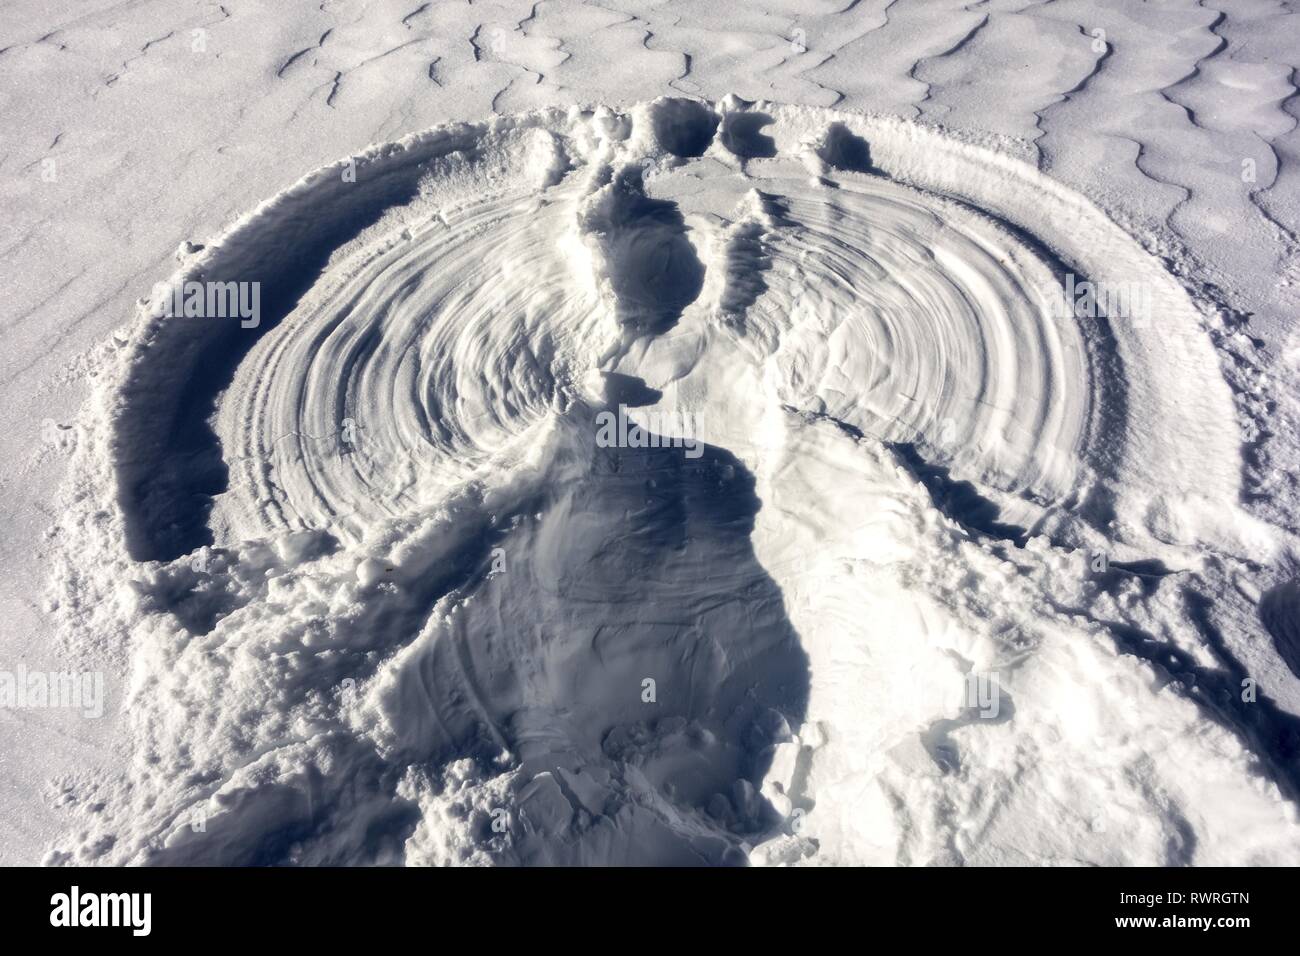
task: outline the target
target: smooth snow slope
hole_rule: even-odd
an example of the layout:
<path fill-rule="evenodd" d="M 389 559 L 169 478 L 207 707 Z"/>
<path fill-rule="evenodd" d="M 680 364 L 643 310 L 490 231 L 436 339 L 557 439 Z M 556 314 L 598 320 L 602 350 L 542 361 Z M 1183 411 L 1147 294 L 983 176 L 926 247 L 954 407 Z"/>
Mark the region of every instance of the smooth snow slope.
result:
<path fill-rule="evenodd" d="M 728 99 L 716 105 L 670 97 L 624 111 L 551 110 L 418 134 L 315 172 L 185 259 L 171 283 L 259 281 L 265 310 L 255 331 L 231 319 L 169 316 L 161 290 L 102 352 L 61 532 L 59 612 L 76 641 L 129 640 L 131 765 L 75 792 L 84 813 L 50 861 L 261 864 L 415 862 L 1279 863 L 1300 860 L 1287 714 L 1237 696 L 1234 656 L 1263 633 L 1237 589 L 1294 542 L 1243 507 L 1240 443 L 1252 393 L 1222 338 L 1225 318 L 1086 200 L 1021 161 L 907 121 Z M 1055 306 L 1066 274 L 1149 289 L 1152 316 L 1065 314 Z M 608 447 L 600 415 L 626 415 L 643 437 Z M 1289 678 L 1279 658 L 1259 648 L 1277 687 Z"/>
<path fill-rule="evenodd" d="M 1242 740 L 1293 767 L 1290 724 L 1297 639 L 1294 564 L 1224 509 L 1220 528 L 1202 520 L 1232 483 L 1220 469 L 1238 462 L 1243 498 L 1256 516 L 1294 529 L 1295 289 L 1295 18 L 1285 3 L 1051 3 L 655 4 L 385 2 L 229 3 L 11 3 L 0 21 L 0 113 L 6 121 L 0 165 L 5 210 L 3 408 L 5 531 L 0 560 L 5 628 L 0 668 L 107 669 L 109 716 L 99 721 L 56 710 L 5 711 L 0 722 L 0 862 L 35 861 L 68 820 L 59 806 L 79 800 L 95 766 L 126 760 L 123 682 L 131 643 L 115 630 L 94 635 L 94 647 L 58 640 L 42 590 L 49 577 L 59 483 L 75 444 L 99 440 L 75 414 L 100 365 L 85 358 L 174 267 L 173 252 L 186 237 L 202 242 L 312 168 L 431 124 L 540 105 L 629 104 L 663 94 L 726 95 L 894 112 L 968 131 L 1018 137 L 998 143 L 1090 197 L 1230 317 L 1229 329 L 1209 331 L 1228 358 L 1242 451 L 1225 459 L 1201 446 L 1202 437 L 1223 436 L 1221 414 L 1212 413 L 1186 435 L 1162 426 L 1147 403 L 1150 449 L 1131 442 L 1123 474 L 1157 476 L 1171 447 L 1190 471 L 1150 521 L 1128 514 L 1160 543 L 1132 550 L 1134 561 L 1159 551 L 1170 568 L 1186 567 L 1173 551 L 1223 547 L 1246 564 L 1207 591 L 1212 604 L 1186 599 L 1177 576 L 1159 585 L 1179 624 L 1123 632 L 1122 649 L 1229 697 L 1247 673 L 1261 682 L 1261 706 L 1237 715 Z M 982 459 L 962 446 L 969 459 L 945 476 L 932 449 L 904 463 L 928 482 L 941 479 L 941 507 L 1013 540 L 1049 497 L 993 520 L 962 480 L 977 478 Z M 955 310 L 928 334 L 899 337 L 888 313 L 860 325 L 871 344 L 922 351 L 939 340 L 947 368 L 965 326 Z M 1047 423 L 1016 413 L 1006 422 L 1036 434 L 1069 435 L 1086 416 L 1077 389 Z M 804 383 L 840 366 L 840 355 L 798 354 L 790 405 L 806 409 Z M 1052 464 L 1029 457 L 1049 495 L 1067 486 L 1073 466 L 1063 451 Z M 1152 384 L 1120 372 L 1145 402 L 1176 402 L 1163 371 Z M 1034 387 L 1062 389 L 1079 371 L 1059 364 L 1050 377 L 1033 361 Z M 1031 342 L 990 350 L 994 384 L 1011 378 L 1008 361 Z M 835 546 L 795 548 L 790 564 L 834 561 Z M 244 559 L 246 575 L 311 554 Z M 1069 356 L 1069 341 L 1032 343 L 1037 357 Z M 724 301 L 743 303 L 760 285 L 742 281 Z M 863 606 L 850 588 L 842 612 L 857 623 Z M 1189 481 L 1204 500 L 1190 509 L 1178 496 Z M 936 417 L 941 440 L 967 419 Z M 783 597 L 798 630 L 795 587 L 786 582 Z M 729 244 L 741 256 L 751 240 L 742 227 Z M 839 416 L 846 402 L 826 392 L 826 413 Z M 1211 381 L 1197 401 L 1222 407 Z M 1050 532 L 1061 519 L 1048 506 L 1041 527 Z M 760 563 L 777 575 L 778 554 L 766 553 Z M 756 515 L 755 547 L 768 512 Z M 898 411 L 872 405 L 863 415 Z"/>

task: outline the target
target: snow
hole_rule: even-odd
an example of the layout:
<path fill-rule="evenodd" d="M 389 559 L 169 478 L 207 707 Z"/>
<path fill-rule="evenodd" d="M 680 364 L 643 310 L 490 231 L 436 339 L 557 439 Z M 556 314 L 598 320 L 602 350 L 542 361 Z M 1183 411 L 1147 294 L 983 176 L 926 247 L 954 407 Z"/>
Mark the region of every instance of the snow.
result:
<path fill-rule="evenodd" d="M 55 708 L 3 710 L 0 862 L 324 863 L 1293 864 L 1300 860 L 1296 770 L 1295 285 L 1295 19 L 1283 5 L 1110 4 L 774 3 L 759 8 L 682 3 L 233 3 L 16 4 L 0 31 L 6 222 L 6 633 L 0 668 L 104 671 L 105 718 Z M 188 283 L 257 283 L 259 314 L 176 315 Z M 1108 316 L 1061 290 L 1095 290 Z M 613 448 L 599 422 L 625 418 Z"/>

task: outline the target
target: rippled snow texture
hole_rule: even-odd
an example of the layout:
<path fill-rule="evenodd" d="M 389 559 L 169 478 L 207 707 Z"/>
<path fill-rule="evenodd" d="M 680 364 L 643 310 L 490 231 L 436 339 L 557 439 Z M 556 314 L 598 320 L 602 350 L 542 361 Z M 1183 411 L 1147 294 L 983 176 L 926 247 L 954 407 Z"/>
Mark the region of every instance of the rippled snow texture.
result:
<path fill-rule="evenodd" d="M 1243 436 L 1253 423 L 1218 314 L 1088 201 L 1018 160 L 902 120 L 729 100 L 662 99 L 624 111 L 552 110 L 434 129 L 315 172 L 191 255 L 173 281 L 260 281 L 262 323 L 163 317 L 156 301 L 106 350 L 64 526 L 65 621 L 74 631 L 131 640 L 130 766 L 76 797 L 89 811 L 50 860 L 173 863 L 1297 863 L 1295 720 L 1261 697 L 1245 701 L 1239 642 L 1276 640 L 1267 660 L 1294 664 L 1294 628 L 1256 619 L 1259 573 L 1290 539 L 1242 506 Z M 1072 315 L 1058 306 L 1066 280 L 1143 288 L 1150 317 Z M 656 438 L 638 447 L 604 447 L 597 416 L 621 410 Z M 691 457 L 654 429 L 689 422 L 703 449 Z M 1295 586 L 1279 580 L 1265 605 L 1289 614 Z"/>

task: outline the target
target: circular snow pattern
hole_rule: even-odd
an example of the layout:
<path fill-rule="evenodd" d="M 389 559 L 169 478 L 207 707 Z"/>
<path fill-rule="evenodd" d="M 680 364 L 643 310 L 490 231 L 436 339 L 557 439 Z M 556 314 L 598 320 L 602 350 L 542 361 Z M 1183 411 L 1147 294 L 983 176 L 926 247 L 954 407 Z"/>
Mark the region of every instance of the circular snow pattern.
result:
<path fill-rule="evenodd" d="M 52 858 L 176 863 L 571 862 L 1050 862 L 1256 862 L 1297 858 L 1292 809 L 1231 730 L 1232 701 L 1215 714 L 1163 684 L 1224 679 L 1170 640 L 1187 611 L 1165 578 L 1195 579 L 1270 543 L 1270 529 L 1241 512 L 1238 414 L 1206 329 L 1216 321 L 1144 249 L 1082 198 L 1009 156 L 904 121 L 760 104 L 664 99 L 626 111 L 548 111 L 432 130 L 314 172 L 205 247 L 186 247 L 182 267 L 107 357 L 66 530 L 68 623 L 81 640 L 130 640 L 132 767 L 119 778 L 79 784 L 68 800 L 103 806 Z M 245 312 L 184 314 L 187 291 L 238 289 Z M 1209 812 L 1232 791 L 1233 820 Z"/>

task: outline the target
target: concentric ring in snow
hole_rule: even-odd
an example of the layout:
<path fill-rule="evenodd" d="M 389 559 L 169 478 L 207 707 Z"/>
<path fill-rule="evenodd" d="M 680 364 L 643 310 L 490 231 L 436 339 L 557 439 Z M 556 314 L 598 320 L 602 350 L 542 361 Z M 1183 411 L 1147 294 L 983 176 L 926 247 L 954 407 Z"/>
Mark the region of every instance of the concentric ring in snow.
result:
<path fill-rule="evenodd" d="M 1271 545 L 1270 529 L 1242 512 L 1239 414 L 1206 328 L 1216 320 L 1146 251 L 1084 199 L 1008 155 L 900 120 L 758 104 L 660 100 L 625 111 L 548 111 L 436 129 L 314 172 L 187 259 L 171 283 L 258 283 L 258 319 L 165 316 L 156 295 L 107 365 L 92 409 L 103 437 L 82 454 L 67 539 L 97 566 L 72 578 L 65 608 L 79 630 L 131 634 L 136 765 L 125 780 L 100 783 L 103 819 L 58 854 L 167 862 L 636 861 L 1051 859 L 1065 845 L 1102 860 L 1255 859 L 1296 846 L 1290 808 L 1223 720 L 1151 681 L 1157 652 L 1125 639 L 1178 631 L 1186 610 L 1166 586 L 1087 567 L 1089 554 L 1187 574 Z M 1084 287 L 1128 293 L 1135 310 L 1107 315 L 1062 295 Z M 1245 824 L 1205 818 L 1206 779 L 1235 792 Z M 961 690 L 977 677 L 1002 703 L 974 716 Z M 1072 843 L 1049 832 L 1072 814 L 1090 836 Z M 609 415 L 624 418 L 615 448 L 601 438 Z"/>

